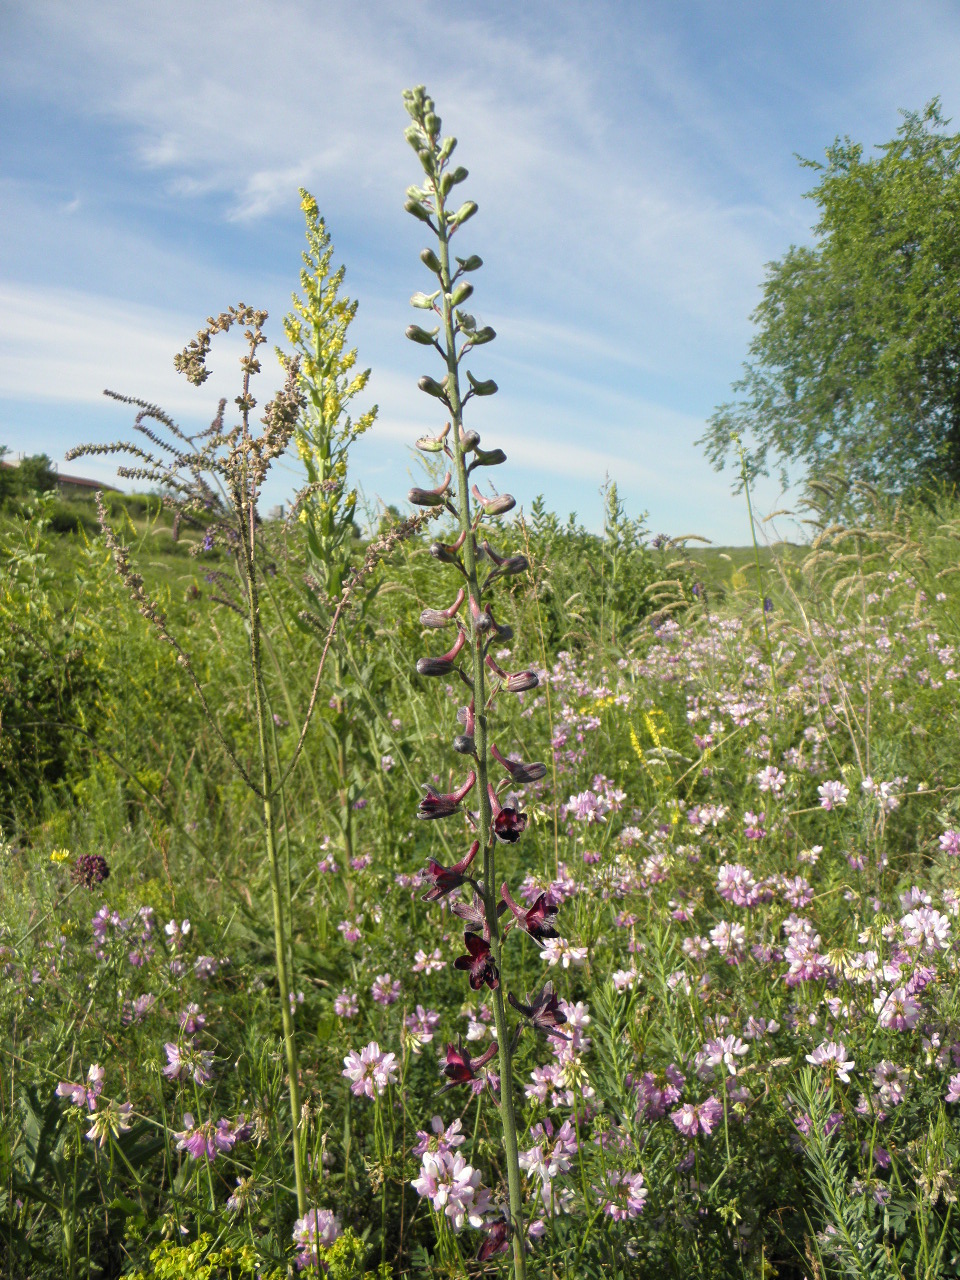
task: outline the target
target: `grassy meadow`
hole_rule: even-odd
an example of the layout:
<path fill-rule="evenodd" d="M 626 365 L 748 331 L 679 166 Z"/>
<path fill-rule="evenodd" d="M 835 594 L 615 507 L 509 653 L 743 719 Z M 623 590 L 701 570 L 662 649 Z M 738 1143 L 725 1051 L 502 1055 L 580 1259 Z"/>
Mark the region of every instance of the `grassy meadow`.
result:
<path fill-rule="evenodd" d="M 807 547 L 716 552 L 654 541 L 612 498 L 603 538 L 559 521 L 543 508 L 494 523 L 489 537 L 532 567 L 498 585 L 497 626 L 496 663 L 535 668 L 540 686 L 500 700 L 495 740 L 504 758 L 544 762 L 542 778 L 508 779 L 497 806 L 529 819 L 523 840 L 501 849 L 519 924 L 506 936 L 528 1274 L 540 1277 L 941 1277 L 960 1269 L 956 1192 L 960 1053 L 956 976 L 960 835 L 956 682 L 960 679 L 959 521 L 949 509 L 904 513 L 852 530 L 824 522 Z M 414 660 L 439 648 L 420 616 L 456 583 L 429 548 L 442 523 L 388 547 L 336 634 L 301 752 L 280 793 L 276 821 L 290 1006 L 299 1050 L 299 1154 L 310 1210 L 299 1213 L 291 1152 L 291 1107 L 262 811 L 225 754 L 254 769 L 257 715 L 247 671 L 250 635 L 234 555 L 195 526 L 172 532 L 170 513 L 112 494 L 108 515 L 197 676 L 207 702 L 118 576 L 90 504 L 39 497 L 0 520 L 0 898 L 4 1063 L 0 1086 L 0 1247 L 4 1277 L 286 1276 L 289 1267 L 339 1277 L 506 1275 L 502 1228 L 506 1191 L 489 984 L 469 982 L 469 874 L 451 890 L 431 867 L 449 868 L 467 852 L 463 820 L 417 821 L 425 786 L 453 792 L 464 772 L 449 743 L 463 686 L 417 674 Z M 303 525 L 261 525 L 263 678 L 275 772 L 292 758 L 326 632 L 311 623 Z M 525 912 L 537 906 L 549 926 L 538 939 Z M 386 525 L 350 549 L 359 563 Z"/>

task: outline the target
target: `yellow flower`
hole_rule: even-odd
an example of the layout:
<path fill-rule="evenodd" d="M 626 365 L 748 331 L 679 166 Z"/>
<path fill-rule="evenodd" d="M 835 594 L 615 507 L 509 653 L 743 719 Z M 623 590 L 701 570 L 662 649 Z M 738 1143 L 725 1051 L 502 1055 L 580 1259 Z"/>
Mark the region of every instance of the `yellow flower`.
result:
<path fill-rule="evenodd" d="M 69 860 L 71 856 L 70 851 L 65 849 L 54 849 L 50 855 L 50 861 L 57 865 L 61 865 Z"/>

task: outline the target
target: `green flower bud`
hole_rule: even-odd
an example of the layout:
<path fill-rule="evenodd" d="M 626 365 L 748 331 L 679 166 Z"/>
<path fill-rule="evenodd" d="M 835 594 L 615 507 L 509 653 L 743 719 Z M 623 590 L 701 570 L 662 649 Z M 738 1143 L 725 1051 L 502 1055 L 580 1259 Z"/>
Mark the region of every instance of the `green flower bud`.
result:
<path fill-rule="evenodd" d="M 429 248 L 424 248 L 420 254 L 421 261 L 433 272 L 439 276 L 442 270 L 440 262 L 437 256 L 433 250 Z"/>
<path fill-rule="evenodd" d="M 418 386 L 422 391 L 446 402 L 447 397 L 445 386 L 428 376 L 422 376 L 418 382 Z"/>
<path fill-rule="evenodd" d="M 444 448 L 444 441 L 450 431 L 450 423 L 448 422 L 441 433 L 437 436 L 433 437 L 425 436 L 418 439 L 415 446 L 423 452 L 432 453 L 442 452 Z"/>
<path fill-rule="evenodd" d="M 440 330 L 436 327 L 431 333 L 416 325 L 409 325 L 405 331 L 407 338 L 422 345 L 431 345 Z"/>
<path fill-rule="evenodd" d="M 459 305 L 470 297 L 474 291 L 472 283 L 465 281 L 458 284 L 453 291 L 451 295 L 451 305 L 455 307 Z"/>
<path fill-rule="evenodd" d="M 471 332 L 469 336 L 469 340 L 472 345 L 483 345 L 495 339 L 496 333 L 492 327 L 486 326 L 484 328 Z"/>
<path fill-rule="evenodd" d="M 433 227 L 430 213 L 420 201 L 410 200 L 405 201 L 404 209 L 420 220 Z"/>
<path fill-rule="evenodd" d="M 476 328 L 476 322 L 475 318 L 472 314 L 457 310 L 456 313 L 456 319 L 460 329 L 463 332 L 472 335 Z"/>
<path fill-rule="evenodd" d="M 459 266 L 459 270 L 464 273 L 478 270 L 483 264 L 482 260 L 479 256 L 474 254 L 469 256 L 465 259 L 457 257 L 456 260 Z"/>
<path fill-rule="evenodd" d="M 430 295 L 420 292 L 416 292 L 411 296 L 410 303 L 413 307 L 426 310 L 431 308 L 439 295 L 439 290 Z"/>
<path fill-rule="evenodd" d="M 427 133 L 433 137 L 439 134 L 441 125 L 440 118 L 430 109 L 424 119 L 424 128 Z"/>
<path fill-rule="evenodd" d="M 478 448 L 474 452 L 474 459 L 470 466 L 470 470 L 477 466 L 487 466 L 500 465 L 506 461 L 506 455 L 503 450 L 499 448 L 488 451 L 482 450 Z"/>
<path fill-rule="evenodd" d="M 478 206 L 475 201 L 467 201 L 459 208 L 450 221 L 452 225 L 459 226 L 463 224 L 477 212 Z"/>
<path fill-rule="evenodd" d="M 441 160 L 447 160 L 457 146 L 457 138 L 450 136 L 443 139 L 442 143 L 439 150 L 439 156 Z"/>
<path fill-rule="evenodd" d="M 467 377 L 473 393 L 478 396 L 488 396 L 496 393 L 498 389 L 497 383 L 492 379 L 480 381 L 475 378 L 468 370 Z"/>

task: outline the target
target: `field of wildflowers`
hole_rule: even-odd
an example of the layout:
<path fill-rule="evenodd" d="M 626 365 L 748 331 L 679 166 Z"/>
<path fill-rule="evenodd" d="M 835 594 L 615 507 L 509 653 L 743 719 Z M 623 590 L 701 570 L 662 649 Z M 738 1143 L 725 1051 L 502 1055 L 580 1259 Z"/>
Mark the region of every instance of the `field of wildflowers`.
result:
<path fill-rule="evenodd" d="M 242 307 L 212 320 L 179 360 L 199 386 L 214 335 L 236 323 L 248 330 L 238 427 L 219 414 L 202 440 L 188 440 L 162 412 L 139 402 L 133 471 L 168 494 L 162 567 L 142 525 L 101 504 L 102 538 L 53 533 L 46 498 L 0 524 L 0 774 L 3 1061 L 0 1095 L 0 1273 L 12 1277 L 466 1276 L 607 1277 L 935 1277 L 960 1272 L 957 1188 L 960 1028 L 956 982 L 960 841 L 956 684 L 960 679 L 959 522 L 947 511 L 887 512 L 849 528 L 817 512 L 834 495 L 811 491 L 811 545 L 705 584 L 684 540 L 650 539 L 610 493 L 606 533 L 596 539 L 542 509 L 512 517 L 512 498 L 476 483 L 510 451 L 478 435 L 493 382 L 465 370 L 494 335 L 463 309 L 480 262 L 449 247 L 476 207 L 445 202 L 466 177 L 423 89 L 405 95 L 424 184 L 408 191 L 408 208 L 434 237 L 421 259 L 440 287 L 412 298 L 426 324 L 407 334 L 442 360 L 445 377 L 420 381 L 440 424 L 418 442 L 431 474 L 409 497 L 421 514 L 356 535 L 346 452 L 374 415 L 346 416 L 364 381 L 344 340 L 351 316 L 315 204 L 304 194 L 309 239 L 300 305 L 286 323 L 288 381 L 254 434 L 252 385 L 267 317 Z M 307 482 L 287 523 L 261 520 L 255 504 L 266 466 L 290 445 L 306 462 Z"/>

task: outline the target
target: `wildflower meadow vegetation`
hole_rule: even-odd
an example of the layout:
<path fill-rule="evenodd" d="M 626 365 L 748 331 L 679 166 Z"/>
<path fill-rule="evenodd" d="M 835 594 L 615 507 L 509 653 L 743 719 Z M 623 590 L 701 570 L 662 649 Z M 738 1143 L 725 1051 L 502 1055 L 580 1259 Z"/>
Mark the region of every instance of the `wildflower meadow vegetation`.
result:
<path fill-rule="evenodd" d="M 559 520 L 539 500 L 522 513 L 507 492 L 510 441 L 497 436 L 494 332 L 466 309 L 482 264 L 467 244 L 476 205 L 456 192 L 468 178 L 423 86 L 403 95 L 420 174 L 405 203 L 426 236 L 407 337 L 424 348 L 422 478 L 406 513 L 364 512 L 348 475 L 350 445 L 376 422 L 347 332 L 355 313 L 315 200 L 301 193 L 308 237 L 299 292 L 282 326 L 243 303 L 209 320 L 176 363 L 199 389 L 226 330 L 244 333 L 236 403 L 221 402 L 208 431 L 189 436 L 159 407 L 116 393 L 134 420 L 128 441 L 74 452 L 113 454 L 143 492 L 69 504 L 54 494 L 8 496 L 0 513 L 0 938 L 3 1070 L 0 1080 L 0 1273 L 5 1277 L 476 1277 L 925 1277 L 960 1273 L 960 1020 L 956 976 L 960 930 L 959 515 L 949 500 L 894 506 L 821 477 L 805 501 L 809 542 L 711 557 L 690 537 L 651 536 L 609 486 L 602 535 Z M 299 457 L 304 481 L 282 516 L 259 509 L 271 464 Z M 285 385 L 259 405 L 260 350 L 280 341 Z"/>

